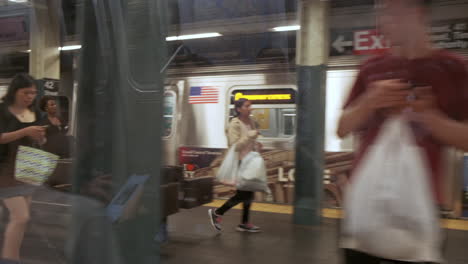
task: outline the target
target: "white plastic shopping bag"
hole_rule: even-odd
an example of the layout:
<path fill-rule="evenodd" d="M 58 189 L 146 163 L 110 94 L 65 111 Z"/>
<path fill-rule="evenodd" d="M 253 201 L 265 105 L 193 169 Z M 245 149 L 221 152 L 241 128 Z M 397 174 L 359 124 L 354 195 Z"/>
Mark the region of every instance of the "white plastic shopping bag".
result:
<path fill-rule="evenodd" d="M 264 161 L 261 155 L 257 152 L 249 152 L 242 160 L 238 173 L 239 173 L 239 179 L 237 185 L 237 190 L 248 191 L 254 191 L 269 192 L 266 169 Z"/>
<path fill-rule="evenodd" d="M 421 148 L 417 146 L 412 132 L 403 117 L 388 119 L 381 128 L 381 132 L 373 146 L 369 147 L 368 151 L 354 172 L 353 178 L 345 194 L 344 205 L 345 215 L 342 232 L 342 247 L 356 250 L 383 258 L 411 262 L 442 262 L 441 249 L 441 231 L 439 225 L 438 213 L 431 190 L 430 181 L 430 172 L 425 154 Z"/>
<path fill-rule="evenodd" d="M 235 145 L 236 147 L 235 143 L 228 151 L 218 171 L 217 175 L 217 179 L 220 183 L 231 186 L 235 186 L 237 184 L 238 180 L 239 155 L 239 153 L 235 151 Z"/>

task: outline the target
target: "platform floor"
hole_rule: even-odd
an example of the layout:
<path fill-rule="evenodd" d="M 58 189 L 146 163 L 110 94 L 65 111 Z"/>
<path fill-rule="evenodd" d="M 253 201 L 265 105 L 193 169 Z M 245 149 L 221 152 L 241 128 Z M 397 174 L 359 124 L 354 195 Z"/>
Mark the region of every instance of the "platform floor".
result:
<path fill-rule="evenodd" d="M 208 206 L 201 207 L 190 210 L 183 210 L 169 218 L 169 241 L 163 245 L 160 250 L 162 264 L 245 264 L 249 263 L 264 264 L 304 263 L 319 264 L 340 264 L 340 252 L 338 248 L 338 229 L 341 214 L 339 210 L 325 210 L 323 222 L 320 226 L 312 227 L 292 225 L 292 207 L 285 205 L 259 204 L 253 204 L 252 222 L 262 227 L 263 232 L 256 234 L 240 233 L 234 230 L 240 219 L 241 210 L 233 209 L 225 215 L 223 224 L 224 228 L 223 232 L 219 233 L 213 230 L 209 222 L 207 211 L 211 207 L 219 206 L 224 201 L 216 201 Z M 65 204 L 41 204 L 33 201 L 32 212 L 32 220 L 27 231 L 23 245 L 22 255 L 24 264 L 63 264 L 67 263 L 64 253 L 65 241 L 67 241 L 67 230 L 70 226 L 71 215 L 69 211 L 70 207 Z M 451 228 L 445 230 L 448 237 L 445 253 L 449 264 L 468 264 L 468 221 L 460 220 L 442 220 L 442 226 Z M 92 249 L 100 242 L 88 239 L 83 253 L 93 255 Z M 3 233 L 6 215 L 0 213 L 0 233 Z M 53 201 L 64 201 L 59 193 Z M 87 213 L 94 207 L 88 206 Z M 94 231 L 101 233 L 101 229 Z"/>
<path fill-rule="evenodd" d="M 218 233 L 213 230 L 208 222 L 207 211 L 210 207 L 204 207 L 183 211 L 169 218 L 169 227 L 170 241 L 162 247 L 162 263 L 169 264 L 183 263 L 198 264 L 214 263 L 231 264 L 256 263 L 261 264 L 307 263 L 320 264 L 336 264 L 341 263 L 338 247 L 338 241 L 339 211 L 333 210 L 324 211 L 329 218 L 324 218 L 322 225 L 316 227 L 296 226 L 291 223 L 291 210 L 284 206 L 257 204 L 252 215 L 252 221 L 263 229 L 262 233 L 254 234 L 240 233 L 234 230 L 240 219 L 240 210 L 235 209 L 226 214 L 223 220 L 224 232 Z M 457 229 L 445 229 L 448 237 L 445 253 L 449 264 L 468 264 L 468 230 L 468 222 L 460 220 L 450 221 L 444 220 L 441 225 L 445 226 L 458 227 Z M 216 201 L 210 206 L 217 206 L 223 201 Z M 284 212 L 277 212 L 283 208 Z M 267 211 L 277 211 L 272 213 Z"/>

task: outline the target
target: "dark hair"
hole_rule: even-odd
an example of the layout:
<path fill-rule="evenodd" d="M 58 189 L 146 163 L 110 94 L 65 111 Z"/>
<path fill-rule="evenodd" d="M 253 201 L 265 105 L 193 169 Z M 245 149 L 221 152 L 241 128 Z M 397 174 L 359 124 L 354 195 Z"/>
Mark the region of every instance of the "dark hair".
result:
<path fill-rule="evenodd" d="M 243 107 L 245 103 L 249 101 L 249 100 L 245 98 L 242 98 L 238 99 L 238 100 L 234 102 L 234 107 L 235 115 L 237 118 L 240 114 L 237 109 Z"/>
<path fill-rule="evenodd" d="M 56 101 L 56 98 L 53 96 L 47 95 L 43 97 L 42 97 L 39 103 L 39 109 L 44 112 L 46 112 L 46 108 L 49 101 Z"/>
<path fill-rule="evenodd" d="M 11 82 L 8 88 L 8 90 L 6 94 L 2 99 L 4 103 L 8 106 L 12 105 L 15 101 L 15 99 L 17 91 L 24 88 L 28 88 L 36 85 L 36 83 L 35 79 L 31 76 L 25 73 L 20 73 L 15 76 Z M 31 105 L 31 108 L 35 106 L 36 100 L 36 98 Z"/>

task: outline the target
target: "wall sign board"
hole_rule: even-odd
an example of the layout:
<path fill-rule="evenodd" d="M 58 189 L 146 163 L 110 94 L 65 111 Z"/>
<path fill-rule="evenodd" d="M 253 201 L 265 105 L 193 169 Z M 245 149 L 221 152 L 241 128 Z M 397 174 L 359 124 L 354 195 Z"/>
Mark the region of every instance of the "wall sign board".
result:
<path fill-rule="evenodd" d="M 362 55 L 375 54 L 383 51 L 389 47 L 389 43 L 385 39 L 375 28 L 353 28 L 349 29 L 332 29 L 331 31 L 330 56 L 353 55 Z M 434 23 L 429 27 L 430 37 L 435 47 L 445 49 L 468 49 L 468 21 L 464 20 L 454 20 L 452 21 L 443 21 Z"/>

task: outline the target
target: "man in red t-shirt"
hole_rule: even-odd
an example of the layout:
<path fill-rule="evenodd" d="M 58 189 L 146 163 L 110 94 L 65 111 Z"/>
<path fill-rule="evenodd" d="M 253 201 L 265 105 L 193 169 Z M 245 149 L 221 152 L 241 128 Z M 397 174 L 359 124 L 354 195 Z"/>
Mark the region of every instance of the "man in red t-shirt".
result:
<path fill-rule="evenodd" d="M 468 86 L 468 74 L 464 62 L 448 52 L 431 48 L 426 26 L 428 17 L 426 8 L 430 1 L 418 0 L 380 0 L 377 9 L 380 29 L 392 46 L 388 52 L 370 59 L 361 66 L 359 74 L 346 103 L 338 127 L 338 134 L 341 138 L 351 133 L 358 137 L 360 143 L 356 153 L 355 166 L 359 163 L 369 146 L 373 143 L 380 131 L 381 126 L 388 116 L 399 114 L 404 108 L 411 107 L 415 113 L 412 128 L 418 144 L 425 150 L 431 169 L 431 181 L 436 201 L 440 203 L 443 196 L 441 189 L 442 166 L 441 160 L 443 146 L 452 146 L 468 151 Z M 351 250 L 345 250 L 346 263 L 379 263 L 379 258 Z M 390 263 L 402 263 L 397 261 L 386 260 Z M 412 101 L 407 100 L 410 95 L 415 99 Z"/>

